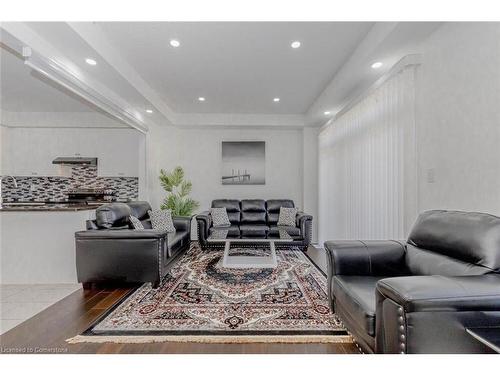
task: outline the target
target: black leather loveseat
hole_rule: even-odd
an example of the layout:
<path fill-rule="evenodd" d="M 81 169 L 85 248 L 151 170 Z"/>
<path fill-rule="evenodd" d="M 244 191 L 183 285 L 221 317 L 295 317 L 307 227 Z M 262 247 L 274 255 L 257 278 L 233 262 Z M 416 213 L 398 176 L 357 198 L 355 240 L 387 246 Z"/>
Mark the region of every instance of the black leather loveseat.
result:
<path fill-rule="evenodd" d="M 291 208 L 295 207 L 293 200 L 285 199 L 268 200 L 252 199 L 239 200 L 225 199 L 212 200 L 211 208 L 220 208 L 225 207 L 232 227 L 227 228 L 228 232 L 228 237 L 237 238 L 279 238 L 279 230 L 285 230 L 294 242 L 286 243 L 280 243 L 280 246 L 286 246 L 293 245 L 307 250 L 307 248 L 311 242 L 312 230 L 312 216 L 301 212 L 296 213 L 296 226 L 278 227 L 277 224 L 281 207 Z M 210 210 L 197 215 L 199 241 L 202 248 L 210 247 L 207 239 L 215 229 L 212 224 Z"/>
<path fill-rule="evenodd" d="M 486 352 L 490 350 L 466 332 L 466 328 L 500 326 L 500 218 L 487 214 L 452 211 L 429 211 L 421 214 L 411 231 L 407 242 L 391 241 L 325 241 L 328 258 L 328 277 L 329 297 L 333 308 L 364 351 L 383 353 L 471 353 Z"/>
<path fill-rule="evenodd" d="M 148 202 L 138 201 L 126 203 L 113 203 L 104 205 L 96 209 L 96 220 L 87 221 L 87 231 L 75 232 L 77 277 L 79 282 L 88 287 L 93 283 L 112 281 L 127 282 L 150 282 L 156 288 L 167 271 L 169 264 L 190 246 L 190 218 L 173 217 L 176 232 L 170 233 L 151 229 L 151 224 L 148 213 L 151 208 Z M 130 215 L 137 217 L 142 223 L 146 230 L 138 230 L 132 229 L 129 219 Z"/>

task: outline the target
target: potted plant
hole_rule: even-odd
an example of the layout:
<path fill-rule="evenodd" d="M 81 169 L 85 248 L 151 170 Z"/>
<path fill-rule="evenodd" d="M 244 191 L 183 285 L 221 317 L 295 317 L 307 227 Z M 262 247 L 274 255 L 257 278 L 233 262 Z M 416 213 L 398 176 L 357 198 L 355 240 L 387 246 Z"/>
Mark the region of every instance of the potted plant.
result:
<path fill-rule="evenodd" d="M 190 217 L 199 206 L 199 202 L 196 201 L 189 197 L 192 189 L 192 184 L 189 180 L 184 180 L 184 172 L 181 166 L 177 166 L 172 172 L 168 173 L 161 169 L 159 178 L 162 186 L 167 193 L 167 195 L 162 204 L 161 209 L 170 209 L 172 216 L 179 216 Z"/>

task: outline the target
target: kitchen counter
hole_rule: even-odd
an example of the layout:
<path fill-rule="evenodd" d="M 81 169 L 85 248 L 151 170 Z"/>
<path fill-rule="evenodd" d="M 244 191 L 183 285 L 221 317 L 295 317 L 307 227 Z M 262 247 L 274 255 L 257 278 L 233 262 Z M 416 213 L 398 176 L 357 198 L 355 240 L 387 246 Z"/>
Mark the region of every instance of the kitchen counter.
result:
<path fill-rule="evenodd" d="M 0 210 L 0 251 L 1 255 L 0 270 L 0 283 L 11 284 L 40 284 L 63 283 L 76 283 L 75 242 L 74 235 L 76 231 L 85 230 L 86 221 L 95 219 L 95 206 L 89 205 L 78 205 L 63 203 L 52 203 L 35 206 L 15 206 L 5 207 Z"/>
<path fill-rule="evenodd" d="M 0 212 L 15 211 L 86 211 L 95 210 L 99 205 L 76 204 L 62 203 L 42 203 L 38 204 L 28 203 L 24 204 L 20 203 L 16 203 L 15 205 L 7 203 L 3 203 L 5 204 L 0 208 Z"/>

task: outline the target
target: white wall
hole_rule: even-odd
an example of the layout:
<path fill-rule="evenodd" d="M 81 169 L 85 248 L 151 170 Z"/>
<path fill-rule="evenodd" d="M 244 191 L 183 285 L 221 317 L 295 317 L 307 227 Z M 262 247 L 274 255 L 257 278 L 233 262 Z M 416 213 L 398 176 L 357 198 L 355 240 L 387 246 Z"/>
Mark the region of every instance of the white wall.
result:
<path fill-rule="evenodd" d="M 193 182 L 192 197 L 200 202 L 200 211 L 207 209 L 214 198 L 233 198 L 237 199 L 252 198 L 270 199 L 275 198 L 292 198 L 300 209 L 305 208 L 303 199 L 304 185 L 303 172 L 305 163 L 312 163 L 313 167 L 307 167 L 309 177 L 315 181 L 314 174 L 316 160 L 313 152 L 308 152 L 308 161 L 303 160 L 304 137 L 302 129 L 290 129 L 284 130 L 255 128 L 257 129 L 202 129 L 198 128 L 182 129 L 164 126 L 150 129 L 147 142 L 148 154 L 148 181 L 150 200 L 153 206 L 158 207 L 165 196 L 165 193 L 158 182 L 159 168 L 170 170 L 179 165 L 183 167 L 187 178 Z M 221 144 L 222 140 L 254 140 L 266 142 L 266 185 L 246 185 L 234 186 L 221 184 Z M 317 188 L 309 182 L 306 189 L 315 195 Z M 307 209 L 314 210 L 314 199 L 307 201 Z M 308 137 L 308 142 L 315 142 Z"/>
<path fill-rule="evenodd" d="M 433 209 L 456 209 L 478 211 L 500 215 L 500 23 L 450 23 L 443 26 L 431 35 L 422 48 L 423 60 L 417 93 L 418 206 L 420 210 Z"/>
<path fill-rule="evenodd" d="M 4 151 L 6 147 L 7 139 L 7 134 L 8 128 L 5 126 L 0 124 L 0 175 L 2 175 L 4 170 L 5 159 L 4 156 Z"/>

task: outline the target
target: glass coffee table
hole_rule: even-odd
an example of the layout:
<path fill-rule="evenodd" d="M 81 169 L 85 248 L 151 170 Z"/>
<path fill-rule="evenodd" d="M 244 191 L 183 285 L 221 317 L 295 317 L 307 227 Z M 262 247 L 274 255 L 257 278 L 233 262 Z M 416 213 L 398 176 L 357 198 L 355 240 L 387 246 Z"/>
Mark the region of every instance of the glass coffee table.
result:
<path fill-rule="evenodd" d="M 286 243 L 294 240 L 285 230 L 279 230 L 279 236 L 271 238 L 242 238 L 229 236 L 229 230 L 223 229 L 217 229 L 212 232 L 207 241 L 211 243 L 219 243 L 224 245 L 224 252 L 222 266 L 226 268 L 277 268 L 276 248 L 275 243 Z"/>

